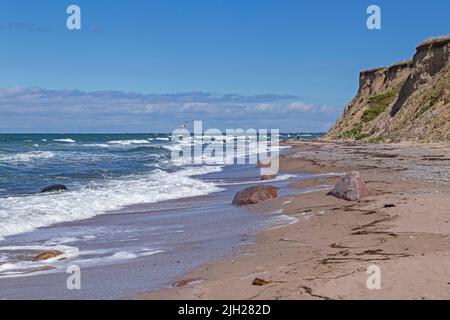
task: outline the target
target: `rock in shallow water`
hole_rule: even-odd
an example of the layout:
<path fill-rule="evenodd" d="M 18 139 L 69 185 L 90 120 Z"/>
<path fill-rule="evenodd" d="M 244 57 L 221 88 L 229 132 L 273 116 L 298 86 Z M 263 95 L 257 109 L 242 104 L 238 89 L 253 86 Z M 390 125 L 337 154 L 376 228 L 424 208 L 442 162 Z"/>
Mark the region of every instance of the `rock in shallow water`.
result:
<path fill-rule="evenodd" d="M 341 177 L 340 181 L 336 184 L 333 190 L 327 194 L 337 198 L 342 199 L 349 201 L 359 201 L 363 198 L 369 195 L 370 193 L 363 178 L 359 172 L 350 172 Z"/>
<path fill-rule="evenodd" d="M 40 254 L 33 259 L 33 262 L 41 261 L 46 260 L 57 257 L 63 254 L 61 251 L 55 250 L 49 250 L 51 251 L 47 251 Z"/>
<path fill-rule="evenodd" d="M 271 199 L 276 199 L 278 196 L 278 188 L 271 186 L 257 186 L 255 187 L 247 188 L 240 191 L 236 194 L 232 202 L 233 205 L 239 206 L 255 204 Z"/>
<path fill-rule="evenodd" d="M 61 184 L 57 184 L 59 185 L 52 185 L 42 189 L 41 192 L 42 193 L 53 192 L 66 191 L 68 190 L 66 186 Z"/>

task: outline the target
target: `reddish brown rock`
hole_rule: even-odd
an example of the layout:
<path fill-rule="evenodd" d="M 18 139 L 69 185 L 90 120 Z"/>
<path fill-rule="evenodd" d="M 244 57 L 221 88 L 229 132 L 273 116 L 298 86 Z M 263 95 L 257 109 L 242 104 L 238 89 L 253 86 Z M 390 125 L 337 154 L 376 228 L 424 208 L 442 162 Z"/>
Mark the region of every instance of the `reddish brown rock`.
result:
<path fill-rule="evenodd" d="M 49 250 L 51 251 L 47 251 L 40 254 L 33 259 L 34 262 L 46 260 L 57 257 L 63 254 L 61 251 L 55 250 Z"/>
<path fill-rule="evenodd" d="M 333 190 L 327 194 L 337 198 L 342 199 L 349 201 L 359 201 L 363 198 L 369 195 L 370 193 L 363 178 L 359 172 L 350 172 L 341 177 L 340 181 L 336 184 Z"/>
<path fill-rule="evenodd" d="M 257 186 L 255 187 L 248 188 L 240 191 L 236 194 L 232 202 L 233 205 L 239 206 L 255 204 L 271 199 L 276 199 L 278 196 L 278 188 L 271 186 Z"/>

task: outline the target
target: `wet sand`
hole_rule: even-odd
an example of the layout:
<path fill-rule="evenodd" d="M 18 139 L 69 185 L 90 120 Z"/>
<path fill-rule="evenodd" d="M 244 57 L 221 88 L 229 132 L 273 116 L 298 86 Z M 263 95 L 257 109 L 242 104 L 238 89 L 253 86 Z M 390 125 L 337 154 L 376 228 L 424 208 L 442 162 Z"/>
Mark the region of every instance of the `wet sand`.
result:
<path fill-rule="evenodd" d="M 362 173 L 372 194 L 360 202 L 349 202 L 326 195 L 326 190 L 297 195 L 287 195 L 264 205 L 269 207 L 283 209 L 285 214 L 298 219 L 297 223 L 260 232 L 255 243 L 243 246 L 238 252 L 201 267 L 173 281 L 178 287 L 139 295 L 137 299 L 450 299 L 450 146 L 446 144 L 416 145 L 412 144 L 374 145 L 351 143 L 293 142 L 290 154 L 281 158 L 282 171 L 320 173 L 358 171 Z M 381 288 L 373 291 L 367 288 L 368 268 L 374 265 L 379 266 L 381 273 Z M 291 183 L 292 188 L 312 188 L 333 184 L 337 181 L 337 177 Z M 254 285 L 255 277 L 264 280 L 261 286 Z"/>

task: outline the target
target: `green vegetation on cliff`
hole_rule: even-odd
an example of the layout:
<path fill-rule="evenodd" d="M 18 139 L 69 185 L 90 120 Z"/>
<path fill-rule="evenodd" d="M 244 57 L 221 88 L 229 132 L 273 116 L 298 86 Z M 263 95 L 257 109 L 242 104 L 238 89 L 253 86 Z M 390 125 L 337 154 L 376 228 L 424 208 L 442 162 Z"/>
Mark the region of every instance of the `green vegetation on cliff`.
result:
<path fill-rule="evenodd" d="M 441 88 L 436 88 L 433 90 L 431 92 L 426 98 L 425 96 L 425 101 L 421 107 L 416 114 L 415 117 L 417 119 L 433 107 L 439 100 L 443 99 L 444 92 L 444 88 L 440 87 Z"/>
<path fill-rule="evenodd" d="M 394 90 L 375 96 L 371 97 L 369 102 L 371 106 L 363 114 L 361 120 L 366 123 L 370 122 L 376 119 L 380 114 L 384 112 L 398 94 L 398 90 Z"/>
<path fill-rule="evenodd" d="M 372 143 L 388 142 L 411 141 L 429 142 L 450 141 L 450 35 L 425 41 L 419 45 L 413 58 L 409 61 L 394 64 L 385 68 L 379 68 L 362 71 L 359 76 L 359 87 L 356 95 L 345 108 L 342 115 L 322 140 L 362 140 Z"/>
<path fill-rule="evenodd" d="M 366 138 L 370 136 L 369 134 L 362 132 L 362 126 L 360 125 L 355 125 L 353 128 L 345 132 L 341 135 L 336 138 L 339 139 L 348 139 L 361 140 Z"/>

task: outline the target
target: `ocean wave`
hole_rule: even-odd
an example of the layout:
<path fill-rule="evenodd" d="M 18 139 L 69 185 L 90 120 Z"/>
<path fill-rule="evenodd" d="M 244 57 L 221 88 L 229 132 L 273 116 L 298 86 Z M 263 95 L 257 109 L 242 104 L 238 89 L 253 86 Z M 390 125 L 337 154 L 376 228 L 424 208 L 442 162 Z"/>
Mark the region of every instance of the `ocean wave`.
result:
<path fill-rule="evenodd" d="M 48 151 L 34 151 L 32 152 L 20 153 L 12 155 L 4 156 L 0 156 L 0 163 L 11 164 L 21 164 L 30 162 L 42 159 L 49 159 L 54 157 L 55 153 Z"/>
<path fill-rule="evenodd" d="M 110 146 L 110 145 L 102 143 L 93 143 L 89 144 L 84 144 L 80 146 L 83 147 L 94 147 L 105 148 L 109 148 Z"/>
<path fill-rule="evenodd" d="M 147 144 L 151 143 L 147 140 L 140 140 L 134 139 L 132 140 L 115 140 L 109 141 L 106 143 L 113 145 L 125 145 L 142 144 Z"/>
<path fill-rule="evenodd" d="M 281 146 L 274 146 L 254 141 L 248 141 L 244 148 L 234 149 L 232 153 L 227 150 L 217 154 L 212 154 L 211 149 L 205 148 L 202 148 L 203 151 L 197 154 L 191 152 L 193 146 L 197 143 L 195 141 L 180 141 L 177 143 L 163 145 L 162 147 L 168 150 L 172 153 L 172 163 L 176 165 L 202 164 L 211 165 L 221 165 L 225 164 L 230 165 L 236 163 L 252 163 L 253 160 L 255 165 L 257 162 L 257 157 L 264 155 L 266 156 L 280 154 L 284 149 L 288 149 L 291 147 Z M 219 143 L 216 146 L 217 150 L 226 145 L 225 143 Z M 206 144 L 207 145 L 213 147 L 215 145 Z M 233 147 L 237 147 L 234 144 Z"/>
<path fill-rule="evenodd" d="M 221 168 L 199 167 L 169 173 L 161 170 L 157 170 L 145 176 L 132 176 L 119 180 L 111 180 L 102 185 L 93 185 L 74 191 L 55 194 L 40 194 L 22 197 L 0 198 L 0 238 L 7 236 L 31 231 L 37 228 L 48 226 L 58 223 L 85 219 L 121 209 L 129 205 L 141 203 L 149 203 L 203 195 L 224 190 L 214 184 L 194 179 L 190 176 L 205 174 Z"/>
<path fill-rule="evenodd" d="M 68 138 L 64 139 L 53 139 L 54 142 L 71 143 L 76 143 L 76 141 L 72 139 Z"/>

